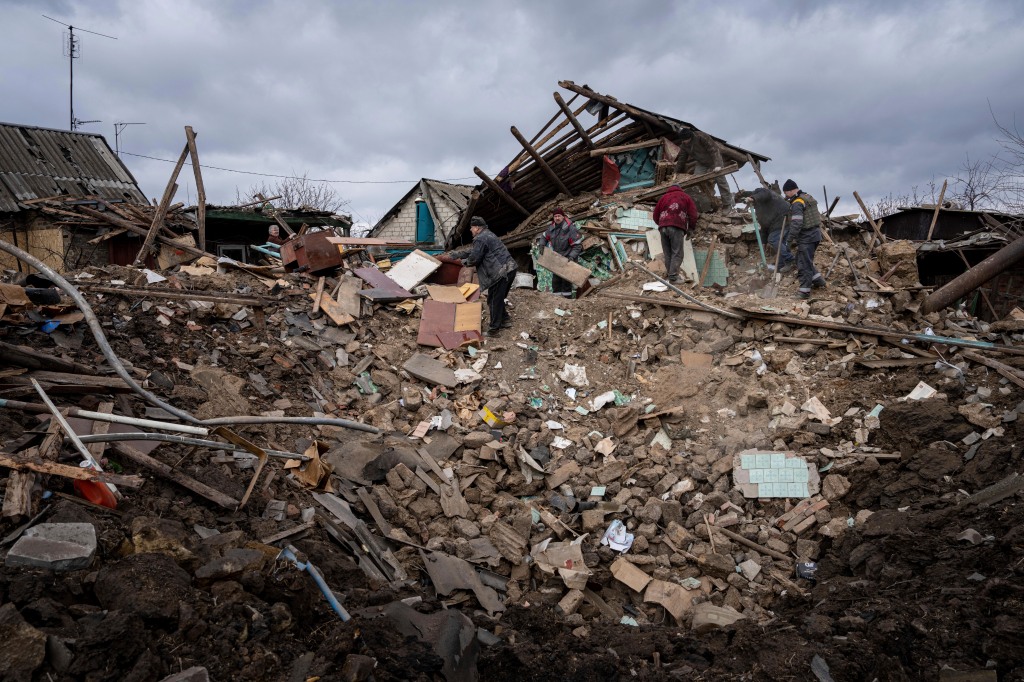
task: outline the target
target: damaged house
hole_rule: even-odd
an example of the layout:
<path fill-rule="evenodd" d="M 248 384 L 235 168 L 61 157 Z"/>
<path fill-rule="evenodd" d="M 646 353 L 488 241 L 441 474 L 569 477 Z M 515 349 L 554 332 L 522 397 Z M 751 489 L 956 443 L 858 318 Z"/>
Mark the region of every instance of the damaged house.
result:
<path fill-rule="evenodd" d="M 600 197 L 612 197 L 621 204 L 651 198 L 661 194 L 672 178 L 679 133 L 685 129 L 698 130 L 693 124 L 631 105 L 570 81 L 559 81 L 559 86 L 573 94 L 567 101 L 555 91 L 556 112 L 545 126 L 528 140 L 514 125 L 510 131 L 523 148 L 493 179 L 479 168 L 473 169 L 483 182 L 471 194 L 468 207 L 446 241 L 449 249 L 469 241 L 468 223 L 471 215 L 481 215 L 499 236 L 544 225 L 555 202 L 563 203 L 571 215 L 578 216 L 587 209 L 610 203 Z M 758 165 L 770 158 L 730 144 L 716 137 L 728 174 L 748 163 Z M 712 180 L 724 173 L 718 172 L 690 178 L 685 183 L 703 211 L 712 209 Z"/>
<path fill-rule="evenodd" d="M 454 228 L 458 225 L 468 204 L 473 190 L 472 186 L 423 178 L 410 189 L 376 224 L 366 236 L 370 238 L 380 238 L 392 241 L 409 241 L 428 249 L 443 249 Z"/>
<path fill-rule="evenodd" d="M 63 269 L 67 260 L 74 267 L 79 267 L 98 258 L 103 263 L 115 261 L 117 251 L 123 247 L 122 240 L 109 240 L 100 249 L 86 242 L 96 235 L 96 230 L 64 224 L 59 217 L 43 213 L 37 204 L 48 198 L 80 200 L 95 205 L 101 200 L 108 203 L 144 205 L 148 202 L 131 173 L 114 153 L 103 136 L 93 133 L 73 132 L 0 122 L 0 238 L 22 247 L 54 268 Z M 17 268 L 16 260 L 2 253 L 0 263 L 4 268 Z"/>

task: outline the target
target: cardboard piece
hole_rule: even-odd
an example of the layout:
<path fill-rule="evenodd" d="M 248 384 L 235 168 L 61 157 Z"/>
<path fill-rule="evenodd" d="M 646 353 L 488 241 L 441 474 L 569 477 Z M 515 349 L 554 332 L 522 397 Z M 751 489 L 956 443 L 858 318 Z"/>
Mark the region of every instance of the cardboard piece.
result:
<path fill-rule="evenodd" d="M 452 388 L 458 385 L 454 371 L 450 369 L 440 362 L 423 354 L 416 353 L 402 367 L 410 375 L 427 383 Z"/>
<path fill-rule="evenodd" d="M 550 248 L 546 248 L 537 259 L 537 265 L 547 269 L 578 287 L 582 287 L 588 280 L 591 275 L 591 270 L 569 260 Z"/>
<path fill-rule="evenodd" d="M 455 286 L 426 285 L 429 297 L 435 301 L 446 303 L 465 303 L 466 299 L 460 288 Z"/>
<path fill-rule="evenodd" d="M 26 306 L 31 305 L 31 302 L 25 293 L 24 288 L 16 285 L 0 283 L 0 303 L 16 306 Z"/>
<path fill-rule="evenodd" d="M 682 622 L 683 618 L 693 607 L 693 602 L 697 597 L 705 595 L 703 590 L 689 590 L 675 583 L 655 579 L 650 582 L 644 594 L 644 603 L 656 603 L 664 607 L 678 622 Z"/>
<path fill-rule="evenodd" d="M 631 589 L 637 592 L 642 592 L 647 585 L 652 581 L 652 577 L 636 566 L 623 558 L 618 558 L 612 564 L 610 568 L 613 576 L 619 581 L 625 584 Z"/>
<path fill-rule="evenodd" d="M 442 265 L 441 261 L 422 251 L 417 249 L 404 258 L 389 270 L 386 276 L 403 288 L 410 290 L 419 284 Z"/>

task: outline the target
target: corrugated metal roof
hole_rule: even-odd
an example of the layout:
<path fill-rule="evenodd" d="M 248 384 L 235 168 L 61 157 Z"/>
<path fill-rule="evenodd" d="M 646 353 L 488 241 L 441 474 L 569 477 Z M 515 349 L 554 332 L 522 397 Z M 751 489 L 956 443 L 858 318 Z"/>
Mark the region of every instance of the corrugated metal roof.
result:
<path fill-rule="evenodd" d="M 116 156 L 102 135 L 58 130 L 4 123 L 0 123 L 0 212 L 16 212 L 22 210 L 19 202 L 60 195 L 76 197 L 96 196 L 109 200 L 120 200 L 136 203 L 148 203 L 130 172 Z"/>

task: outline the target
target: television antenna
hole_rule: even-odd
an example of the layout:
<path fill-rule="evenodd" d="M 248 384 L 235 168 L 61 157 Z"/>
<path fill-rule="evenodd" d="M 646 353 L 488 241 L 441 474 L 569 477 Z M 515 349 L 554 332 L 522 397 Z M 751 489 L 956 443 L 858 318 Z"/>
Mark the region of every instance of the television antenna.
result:
<path fill-rule="evenodd" d="M 64 36 L 64 54 L 69 60 L 69 130 L 73 132 L 81 125 L 88 123 L 93 123 L 102 121 L 83 121 L 75 118 L 73 107 L 73 77 L 74 71 L 73 66 L 74 60 L 80 57 L 80 48 L 79 39 L 75 34 L 75 27 L 46 15 L 40 15 L 45 18 L 66 27 L 68 31 Z M 78 31 L 116 40 L 116 37 L 84 29 L 78 27 Z"/>
<path fill-rule="evenodd" d="M 132 125 L 145 125 L 145 122 L 114 122 L 115 134 L 115 154 L 119 157 L 120 152 L 119 149 L 119 137 L 126 127 Z"/>

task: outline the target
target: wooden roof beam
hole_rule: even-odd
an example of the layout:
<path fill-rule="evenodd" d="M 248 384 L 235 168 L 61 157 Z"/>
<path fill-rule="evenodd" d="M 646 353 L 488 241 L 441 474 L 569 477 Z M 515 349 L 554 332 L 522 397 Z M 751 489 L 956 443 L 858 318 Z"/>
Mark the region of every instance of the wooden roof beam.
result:
<path fill-rule="evenodd" d="M 502 199 L 511 206 L 525 215 L 530 215 L 531 212 L 527 210 L 521 205 L 503 189 L 492 179 L 478 167 L 474 167 L 474 173 L 493 191 Z"/>
<path fill-rule="evenodd" d="M 569 121 L 575 129 L 586 145 L 590 149 L 594 148 L 593 142 L 570 108 L 557 91 L 553 95 L 556 102 Z"/>
<path fill-rule="evenodd" d="M 515 126 L 511 126 L 511 131 L 513 135 L 554 184 L 566 195 L 571 196 L 572 194 L 558 176 L 551 168 L 543 158 L 518 130 Z"/>

